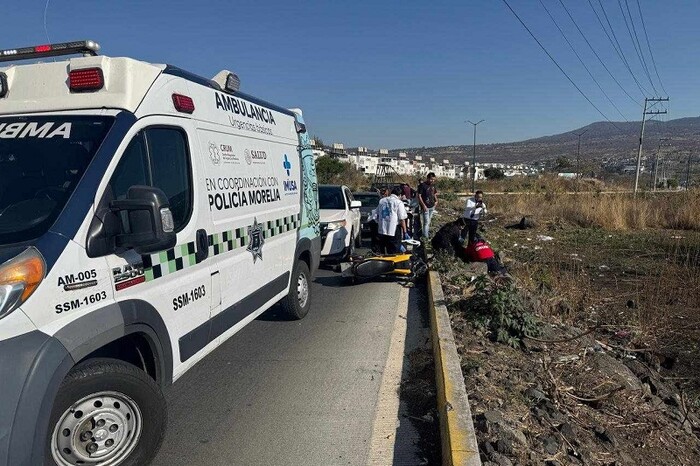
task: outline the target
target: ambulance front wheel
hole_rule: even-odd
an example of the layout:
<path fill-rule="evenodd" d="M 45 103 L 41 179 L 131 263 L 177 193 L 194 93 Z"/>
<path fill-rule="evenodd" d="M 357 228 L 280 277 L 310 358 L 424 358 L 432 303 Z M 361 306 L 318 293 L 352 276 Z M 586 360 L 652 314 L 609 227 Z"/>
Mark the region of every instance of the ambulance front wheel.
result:
<path fill-rule="evenodd" d="M 308 265 L 304 261 L 300 260 L 296 262 L 292 273 L 292 277 L 288 294 L 281 302 L 284 313 L 291 319 L 298 320 L 304 318 L 308 312 L 310 307 L 310 273 Z"/>
<path fill-rule="evenodd" d="M 73 368 L 61 385 L 53 406 L 49 424 L 49 440 L 47 444 L 45 465 L 56 466 L 99 465 L 120 466 L 135 466 L 149 464 L 160 447 L 166 427 L 167 412 L 165 400 L 159 387 L 146 372 L 130 364 L 118 360 L 105 358 L 86 361 Z"/>

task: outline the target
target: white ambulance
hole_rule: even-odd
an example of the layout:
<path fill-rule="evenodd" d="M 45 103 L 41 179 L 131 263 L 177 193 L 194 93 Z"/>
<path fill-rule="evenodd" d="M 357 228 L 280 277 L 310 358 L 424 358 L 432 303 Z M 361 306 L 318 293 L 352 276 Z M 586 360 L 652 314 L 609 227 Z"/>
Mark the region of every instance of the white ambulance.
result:
<path fill-rule="evenodd" d="M 0 68 L 0 465 L 145 465 L 155 456 L 163 436 L 167 417 L 162 391 L 195 363 L 277 302 L 293 318 L 302 318 L 309 311 L 310 283 L 320 259 L 318 195 L 313 154 L 300 110 L 291 111 L 241 93 L 237 76 L 225 70 L 209 80 L 168 65 L 155 65 L 127 58 L 97 56 L 98 45 L 87 41 L 0 51 L 0 62 L 78 54 L 83 56 Z"/>

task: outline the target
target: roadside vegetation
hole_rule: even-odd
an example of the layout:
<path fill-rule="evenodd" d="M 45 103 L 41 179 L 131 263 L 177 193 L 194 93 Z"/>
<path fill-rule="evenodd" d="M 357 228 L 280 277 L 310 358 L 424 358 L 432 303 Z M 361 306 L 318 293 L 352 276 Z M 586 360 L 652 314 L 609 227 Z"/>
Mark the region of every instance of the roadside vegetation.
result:
<path fill-rule="evenodd" d="M 633 195 L 629 193 L 572 192 L 565 179 L 549 188 L 522 193 L 488 194 L 496 184 L 482 183 L 476 187 L 485 191 L 489 212 L 482 234 L 499 253 L 514 279 L 510 283 L 475 277 L 480 269 L 452 258 L 437 255 L 432 265 L 441 273 L 475 421 L 482 459 L 497 464 L 656 464 L 683 465 L 700 463 L 700 191 Z M 437 228 L 461 215 L 463 199 L 443 202 L 435 222 Z M 526 216 L 528 229 L 506 228 L 518 223 Z"/>

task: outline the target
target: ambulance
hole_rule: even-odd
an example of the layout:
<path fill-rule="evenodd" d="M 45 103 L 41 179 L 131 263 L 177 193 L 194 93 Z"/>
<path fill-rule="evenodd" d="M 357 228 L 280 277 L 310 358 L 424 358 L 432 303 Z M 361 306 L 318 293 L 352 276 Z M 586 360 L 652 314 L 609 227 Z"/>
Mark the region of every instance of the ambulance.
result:
<path fill-rule="evenodd" d="M 0 50 L 0 75 L 0 465 L 145 465 L 155 456 L 165 432 L 167 413 L 162 391 L 201 359 L 274 304 L 293 319 L 302 319 L 309 310 L 311 282 L 320 260 L 318 191 L 312 150 L 301 111 L 286 109 L 240 92 L 238 76 L 225 70 L 210 80 L 172 66 L 98 55 L 99 46 L 93 40 Z"/>

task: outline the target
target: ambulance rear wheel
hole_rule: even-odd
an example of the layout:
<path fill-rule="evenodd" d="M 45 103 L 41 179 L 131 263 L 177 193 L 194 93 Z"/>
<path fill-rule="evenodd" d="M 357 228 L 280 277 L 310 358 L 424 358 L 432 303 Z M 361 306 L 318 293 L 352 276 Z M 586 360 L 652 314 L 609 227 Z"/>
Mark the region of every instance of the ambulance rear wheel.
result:
<path fill-rule="evenodd" d="M 104 358 L 86 361 L 72 369 L 61 385 L 54 403 L 49 423 L 49 438 L 46 446 L 45 465 L 62 466 L 92 465 L 97 466 L 136 466 L 150 463 L 160 447 L 166 427 L 167 412 L 165 400 L 159 386 L 142 370 L 130 364 L 117 360 Z"/>
<path fill-rule="evenodd" d="M 294 267 L 288 295 L 281 301 L 283 311 L 289 318 L 297 320 L 304 318 L 308 312 L 310 307 L 310 273 L 308 265 L 304 261 L 299 260 Z"/>

